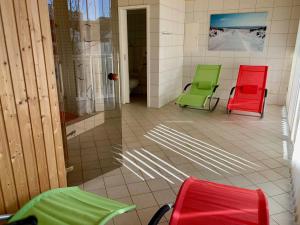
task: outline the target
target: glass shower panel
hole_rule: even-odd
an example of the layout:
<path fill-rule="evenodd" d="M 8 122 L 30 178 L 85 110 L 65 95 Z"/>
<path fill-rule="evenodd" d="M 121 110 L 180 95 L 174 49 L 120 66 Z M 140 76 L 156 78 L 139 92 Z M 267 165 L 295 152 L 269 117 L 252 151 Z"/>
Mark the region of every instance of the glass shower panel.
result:
<path fill-rule="evenodd" d="M 117 0 L 48 0 L 53 40 L 57 80 L 62 122 L 66 132 L 65 143 L 67 151 L 67 165 L 72 170 L 68 175 L 69 185 L 79 184 L 118 167 L 119 163 L 115 160 L 113 152 L 122 145 L 119 80 L 110 78 L 116 77 L 119 72 L 118 22 L 118 5 Z"/>

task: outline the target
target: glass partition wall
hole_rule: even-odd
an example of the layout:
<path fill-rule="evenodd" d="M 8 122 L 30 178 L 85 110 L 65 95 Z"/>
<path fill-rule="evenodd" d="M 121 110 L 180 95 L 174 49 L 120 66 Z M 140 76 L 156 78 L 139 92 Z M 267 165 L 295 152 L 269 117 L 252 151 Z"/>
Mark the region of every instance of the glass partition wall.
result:
<path fill-rule="evenodd" d="M 117 168 L 119 164 L 115 158 L 121 146 L 122 139 L 121 134 L 121 128 L 120 93 L 118 77 L 119 70 L 118 53 L 118 15 L 117 0 L 48 0 L 51 22 L 58 88 L 62 124 L 65 131 L 65 139 L 66 159 L 68 170 L 68 185 L 78 185 Z"/>

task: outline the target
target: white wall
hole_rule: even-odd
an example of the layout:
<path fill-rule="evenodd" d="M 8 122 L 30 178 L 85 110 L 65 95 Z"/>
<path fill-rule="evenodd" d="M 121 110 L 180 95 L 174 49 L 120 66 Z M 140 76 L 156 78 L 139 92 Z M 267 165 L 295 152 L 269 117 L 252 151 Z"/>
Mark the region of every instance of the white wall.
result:
<path fill-rule="evenodd" d="M 292 71 L 290 81 L 288 94 L 286 103 L 288 114 L 288 120 L 291 133 L 291 140 L 294 145 L 294 150 L 292 160 L 292 169 L 293 181 L 294 195 L 296 200 L 297 212 L 299 218 L 300 212 L 300 128 L 299 124 L 300 116 L 300 33 L 298 32 L 296 45 L 295 52 L 293 60 Z M 300 224 L 300 221 L 297 222 Z M 299 30 L 300 32 L 300 25 Z"/>
<path fill-rule="evenodd" d="M 184 29 L 185 9 L 185 4 L 184 0 L 160 0 L 160 10 L 159 23 L 160 27 L 159 40 L 159 83 L 158 81 L 159 89 L 159 107 L 164 105 L 175 99 L 179 96 L 182 91 L 183 60 Z"/>
<path fill-rule="evenodd" d="M 220 77 L 220 86 L 217 94 L 224 100 L 228 98 L 231 87 L 235 85 L 239 64 L 269 65 L 267 86 L 269 90 L 268 103 L 283 105 L 285 102 L 291 68 L 292 58 L 294 50 L 300 12 L 300 0 L 186 0 L 185 34 L 184 51 L 184 66 L 183 85 L 189 82 L 193 79 L 196 64 L 222 64 L 222 69 Z M 210 14 L 221 13 L 248 12 L 263 12 L 268 11 L 267 32 L 267 38 L 266 36 L 264 51 L 260 53 L 221 51 L 208 51 L 208 38 Z"/>
<path fill-rule="evenodd" d="M 286 101 L 286 105 L 288 114 L 288 120 L 291 136 L 291 140 L 294 144 L 297 131 L 296 130 L 298 127 L 298 123 L 300 114 L 299 109 L 300 105 L 300 96 L 299 98 L 300 90 L 300 32 L 300 26 L 299 26 L 295 50 L 291 72 L 291 76 L 290 79 L 288 92 Z"/>
<path fill-rule="evenodd" d="M 292 170 L 293 186 L 295 202 L 296 210 L 296 215 L 299 216 L 295 218 L 298 218 L 299 218 L 300 214 L 300 174 L 300 130 L 298 126 L 298 128 L 296 142 L 294 146 L 294 151 L 292 161 Z M 298 219 L 297 224 L 300 224 L 300 220 Z"/>

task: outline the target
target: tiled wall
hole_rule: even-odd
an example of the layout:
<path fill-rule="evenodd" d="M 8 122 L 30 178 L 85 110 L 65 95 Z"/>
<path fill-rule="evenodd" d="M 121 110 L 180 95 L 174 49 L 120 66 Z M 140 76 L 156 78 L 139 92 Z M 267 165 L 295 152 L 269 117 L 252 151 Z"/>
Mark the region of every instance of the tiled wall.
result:
<path fill-rule="evenodd" d="M 186 0 L 185 30 L 184 57 L 183 85 L 191 81 L 194 74 L 195 65 L 203 63 L 208 64 L 222 64 L 222 71 L 220 77 L 220 87 L 217 94 L 223 99 L 227 99 L 229 94 L 230 88 L 235 85 L 239 64 L 253 64 L 255 65 L 264 64 L 269 66 L 269 70 L 267 86 L 269 90 L 268 103 L 273 104 L 284 104 L 287 91 L 292 61 L 300 12 L 300 0 Z M 259 53 L 222 51 L 208 51 L 208 38 L 210 14 L 221 13 L 248 12 L 260 12 L 263 11 L 268 11 L 267 27 L 267 35 L 265 43 L 264 51 Z"/>
<path fill-rule="evenodd" d="M 160 0 L 160 6 L 159 21 L 160 25 L 159 42 L 159 87 L 159 107 L 160 107 L 177 98 L 182 90 L 183 60 L 184 29 L 185 5 L 184 0 Z"/>

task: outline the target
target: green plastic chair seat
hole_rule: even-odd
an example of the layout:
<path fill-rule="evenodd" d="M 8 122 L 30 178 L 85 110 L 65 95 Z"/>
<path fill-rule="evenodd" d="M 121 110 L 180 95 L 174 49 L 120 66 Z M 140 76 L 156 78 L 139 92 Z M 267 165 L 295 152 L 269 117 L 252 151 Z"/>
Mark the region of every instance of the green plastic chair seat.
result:
<path fill-rule="evenodd" d="M 176 104 L 178 104 L 182 106 L 188 106 L 200 108 L 204 108 L 207 98 L 212 96 L 214 91 L 215 86 L 217 86 L 219 78 L 220 71 L 221 69 L 221 65 L 197 65 L 196 71 L 195 75 L 191 84 L 191 88 L 187 91 L 181 94 L 177 99 Z"/>
<path fill-rule="evenodd" d="M 177 100 L 177 103 L 183 105 L 187 105 L 193 107 L 204 107 L 205 102 L 207 97 L 202 95 L 203 96 L 198 95 L 188 94 L 182 93 Z"/>
<path fill-rule="evenodd" d="M 27 217 L 33 215 L 37 217 L 39 225 L 104 225 L 115 216 L 129 211 L 134 209 L 136 205 L 128 205 L 121 203 L 87 192 L 81 190 L 77 187 L 65 188 L 55 189 L 45 192 L 34 198 L 26 204 L 11 218 L 9 222 L 13 222 Z"/>

